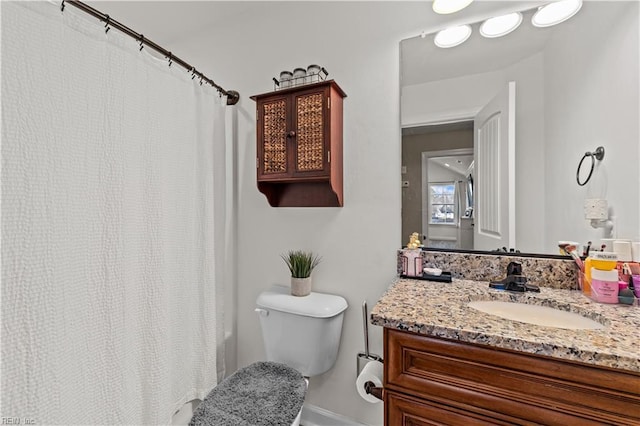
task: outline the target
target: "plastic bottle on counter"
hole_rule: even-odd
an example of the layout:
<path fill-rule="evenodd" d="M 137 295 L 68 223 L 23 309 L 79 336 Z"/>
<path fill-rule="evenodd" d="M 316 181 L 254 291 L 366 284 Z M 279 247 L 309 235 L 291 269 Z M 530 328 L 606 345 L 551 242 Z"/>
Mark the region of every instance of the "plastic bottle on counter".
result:
<path fill-rule="evenodd" d="M 584 263 L 584 269 L 583 292 L 588 296 L 595 300 L 597 296 L 594 297 L 593 285 L 593 271 L 596 270 L 604 272 L 611 271 L 617 272 L 616 268 L 617 264 L 617 254 L 612 252 L 595 251 L 591 251 Z M 613 278 L 613 273 L 608 276 Z M 615 280 L 617 283 L 618 279 L 616 276 Z"/>
<path fill-rule="evenodd" d="M 591 298 L 596 301 L 602 303 L 618 303 L 618 295 L 619 291 L 618 278 L 618 273 L 617 269 L 609 270 L 602 270 L 592 267 L 591 272 Z"/>
<path fill-rule="evenodd" d="M 591 267 L 592 269 L 591 261 L 591 257 L 586 257 L 584 264 L 584 274 L 582 282 L 582 290 L 585 295 L 590 296 L 591 294 Z"/>

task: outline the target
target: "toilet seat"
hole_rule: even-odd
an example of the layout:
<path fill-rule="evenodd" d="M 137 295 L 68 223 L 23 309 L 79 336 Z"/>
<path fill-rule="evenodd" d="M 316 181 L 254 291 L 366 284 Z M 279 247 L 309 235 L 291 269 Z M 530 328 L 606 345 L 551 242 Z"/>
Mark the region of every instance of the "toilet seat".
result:
<path fill-rule="evenodd" d="M 300 372 L 284 364 L 268 362 L 257 362 L 239 370 L 216 386 L 207 396 L 197 408 L 189 424 L 191 426 L 228 426 L 291 425 L 299 414 L 303 404 L 307 387 L 307 383 Z"/>

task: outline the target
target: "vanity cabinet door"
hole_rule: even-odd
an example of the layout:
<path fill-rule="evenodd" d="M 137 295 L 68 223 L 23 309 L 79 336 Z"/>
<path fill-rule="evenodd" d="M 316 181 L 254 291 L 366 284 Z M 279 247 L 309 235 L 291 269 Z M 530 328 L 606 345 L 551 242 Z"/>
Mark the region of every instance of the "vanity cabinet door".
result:
<path fill-rule="evenodd" d="M 552 358 L 427 336 L 386 328 L 384 332 L 384 391 L 414 398 L 425 404 L 453 408 L 467 412 L 470 418 L 491 418 L 513 424 L 579 425 L 640 425 L 640 374 Z M 393 416 L 389 413 L 388 424 L 396 424 Z M 446 424 L 465 424 L 454 421 Z"/>
<path fill-rule="evenodd" d="M 471 411 L 432 402 L 433 401 L 415 398 L 395 392 L 386 392 L 385 397 L 385 425 L 392 426 L 401 426 L 446 425 L 467 425 L 471 426 L 480 425 L 513 425 L 514 423 L 493 418 L 481 416 Z"/>

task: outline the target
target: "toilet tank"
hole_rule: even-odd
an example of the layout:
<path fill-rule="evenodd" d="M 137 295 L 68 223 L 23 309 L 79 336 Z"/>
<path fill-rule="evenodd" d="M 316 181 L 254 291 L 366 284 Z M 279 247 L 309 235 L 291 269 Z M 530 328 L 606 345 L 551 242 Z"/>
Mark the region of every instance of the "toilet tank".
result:
<path fill-rule="evenodd" d="M 274 286 L 268 290 L 261 293 L 256 301 L 266 353 L 267 360 L 284 363 L 298 370 L 305 376 L 309 377 L 321 374 L 333 367 L 337 356 L 341 334 L 344 312 L 348 306 L 346 301 L 342 296 L 312 292 L 309 296 L 299 297 L 290 295 L 290 287 Z"/>

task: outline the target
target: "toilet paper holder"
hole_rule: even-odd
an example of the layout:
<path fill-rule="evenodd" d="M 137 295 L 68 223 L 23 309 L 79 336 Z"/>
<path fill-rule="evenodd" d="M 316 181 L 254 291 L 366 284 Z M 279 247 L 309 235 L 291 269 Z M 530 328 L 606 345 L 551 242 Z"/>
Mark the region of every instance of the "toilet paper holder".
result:
<path fill-rule="evenodd" d="M 383 400 L 383 388 L 381 387 L 377 387 L 373 382 L 369 381 L 365 383 L 364 387 L 366 392 L 377 398 L 381 400 Z"/>
<path fill-rule="evenodd" d="M 365 351 L 357 354 L 357 372 L 356 376 L 359 376 L 366 364 L 372 361 L 383 362 L 383 358 L 376 354 L 370 353 L 369 349 L 368 320 L 367 303 L 365 299 L 362 305 L 364 340 L 364 345 Z M 372 381 L 367 381 L 364 386 L 366 392 L 382 400 L 382 387 L 377 387 Z"/>

